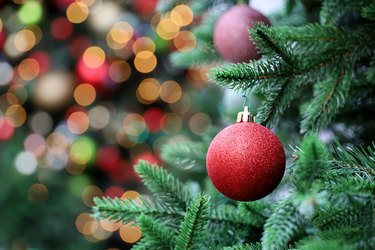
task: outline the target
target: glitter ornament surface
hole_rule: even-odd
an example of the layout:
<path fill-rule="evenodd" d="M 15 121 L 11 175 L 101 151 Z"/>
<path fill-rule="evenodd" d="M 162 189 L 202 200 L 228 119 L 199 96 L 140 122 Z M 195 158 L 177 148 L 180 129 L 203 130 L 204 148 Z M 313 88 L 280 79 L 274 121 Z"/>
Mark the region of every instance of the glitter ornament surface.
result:
<path fill-rule="evenodd" d="M 263 126 L 253 122 L 241 122 L 228 126 L 217 134 L 211 143 L 208 150 L 206 160 L 208 175 L 215 187 L 223 194 L 232 199 L 240 201 L 251 201 L 259 199 L 271 193 L 279 184 L 283 176 L 285 169 L 285 155 L 284 150 L 280 141 L 270 130 Z"/>

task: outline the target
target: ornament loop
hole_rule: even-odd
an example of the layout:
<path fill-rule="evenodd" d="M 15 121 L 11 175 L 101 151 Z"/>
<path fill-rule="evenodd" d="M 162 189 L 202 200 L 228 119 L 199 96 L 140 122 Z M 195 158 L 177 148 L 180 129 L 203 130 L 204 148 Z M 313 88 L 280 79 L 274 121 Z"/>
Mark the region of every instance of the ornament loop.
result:
<path fill-rule="evenodd" d="M 237 120 L 237 122 L 252 122 L 254 121 L 254 117 L 253 114 L 249 113 L 248 108 L 248 106 L 245 106 L 244 109 L 244 111 L 238 113 Z"/>

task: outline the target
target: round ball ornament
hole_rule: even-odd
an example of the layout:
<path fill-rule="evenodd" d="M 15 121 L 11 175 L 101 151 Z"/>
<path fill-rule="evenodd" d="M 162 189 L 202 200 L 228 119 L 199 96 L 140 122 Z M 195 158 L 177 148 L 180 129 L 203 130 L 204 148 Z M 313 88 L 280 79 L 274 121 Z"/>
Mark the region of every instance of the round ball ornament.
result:
<path fill-rule="evenodd" d="M 236 123 L 225 128 L 216 135 L 209 146 L 206 158 L 206 162 L 208 175 L 217 190 L 226 196 L 234 200 L 241 201 L 253 201 L 264 197 L 271 193 L 279 184 L 284 174 L 286 160 L 284 150 L 280 141 L 269 129 L 259 124 L 253 122 L 253 117 L 249 112 L 246 106 L 244 111 L 238 114 L 238 118 Z"/>
<path fill-rule="evenodd" d="M 249 35 L 248 29 L 258 22 L 262 22 L 267 25 L 271 25 L 269 20 L 261 13 L 245 4 L 240 4 L 233 7 L 222 15 L 217 21 L 214 28 L 213 37 L 215 48 L 221 57 L 233 63 L 246 62 L 252 59 L 258 59 L 262 56 L 258 52 L 255 45 L 250 38 Z"/>

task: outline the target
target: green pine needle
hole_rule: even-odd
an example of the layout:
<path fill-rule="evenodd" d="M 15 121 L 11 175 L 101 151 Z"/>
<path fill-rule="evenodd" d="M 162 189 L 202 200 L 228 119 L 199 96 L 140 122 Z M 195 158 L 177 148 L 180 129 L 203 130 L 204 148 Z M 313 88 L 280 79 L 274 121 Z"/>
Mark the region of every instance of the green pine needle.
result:
<path fill-rule="evenodd" d="M 260 243 L 251 244 L 245 243 L 246 244 L 242 244 L 229 247 L 225 247 L 221 250 L 262 250 L 262 247 Z"/>
<path fill-rule="evenodd" d="M 281 249 L 287 246 L 288 242 L 297 235 L 305 232 L 304 225 L 306 222 L 303 216 L 298 212 L 297 208 L 293 205 L 292 200 L 288 199 L 282 201 L 276 206 L 275 210 L 271 216 L 267 220 L 264 229 L 262 240 L 262 246 L 264 250 L 277 249 Z"/>
<path fill-rule="evenodd" d="M 164 161 L 178 168 L 185 169 L 191 169 L 198 172 L 206 172 L 206 155 L 208 148 L 208 143 L 204 142 L 185 142 L 187 143 L 175 144 L 167 144 L 163 146 L 161 156 Z"/>
<path fill-rule="evenodd" d="M 177 179 L 165 169 L 154 164 L 151 165 L 148 161 L 140 160 L 136 166 L 135 164 L 135 170 L 142 179 L 143 182 L 159 201 L 169 207 L 173 207 L 178 210 L 185 211 L 186 208 L 191 198 L 190 191 L 186 190 L 182 182 Z"/>
<path fill-rule="evenodd" d="M 197 249 L 201 246 L 205 236 L 209 213 L 209 199 L 206 195 L 201 195 L 192 200 L 188 208 L 184 219 L 182 223 L 178 234 L 175 240 L 176 244 L 175 249 L 178 250 L 193 249 Z"/>
<path fill-rule="evenodd" d="M 322 184 L 323 179 L 329 168 L 330 154 L 326 148 L 315 135 L 312 134 L 305 137 L 302 142 L 300 147 L 300 151 L 298 154 L 298 161 L 293 171 L 293 175 L 294 183 L 296 187 L 298 192 L 303 193 L 309 192 L 314 185 L 318 184 Z"/>
<path fill-rule="evenodd" d="M 173 245 L 173 239 L 174 235 L 172 231 L 160 221 L 156 220 L 152 217 L 148 215 L 143 214 L 137 217 L 137 222 L 141 229 L 143 237 L 144 237 L 149 245 L 152 246 L 152 249 L 161 249 L 159 250 L 167 249 L 171 249 Z"/>
<path fill-rule="evenodd" d="M 144 199 L 139 198 L 139 200 L 126 199 L 122 199 L 116 198 L 112 199 L 108 197 L 98 198 L 100 197 L 95 197 L 94 200 L 95 205 L 93 208 L 93 216 L 96 218 L 103 219 L 107 218 L 115 222 L 120 221 L 127 223 L 136 219 L 136 217 L 142 214 L 151 215 L 151 216 L 169 218 L 173 219 L 176 218 L 180 218 L 184 215 L 181 212 L 177 211 L 172 207 L 167 207 L 162 204 L 158 203 L 154 204 Z"/>

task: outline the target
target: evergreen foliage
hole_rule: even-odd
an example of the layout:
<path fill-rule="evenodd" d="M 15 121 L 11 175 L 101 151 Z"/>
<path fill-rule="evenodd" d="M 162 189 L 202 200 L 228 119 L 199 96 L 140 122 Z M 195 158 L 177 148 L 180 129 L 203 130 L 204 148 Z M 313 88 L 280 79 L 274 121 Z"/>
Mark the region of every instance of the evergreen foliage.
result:
<path fill-rule="evenodd" d="M 191 196 L 189 192 L 185 188 L 181 182 L 175 178 L 164 169 L 160 168 L 155 164 L 151 165 L 149 162 L 141 160 L 135 167 L 135 170 L 140 177 L 142 178 L 143 182 L 148 188 L 151 192 L 155 194 L 157 199 L 166 205 L 184 211 L 189 201 Z"/>
<path fill-rule="evenodd" d="M 141 227 L 144 237 L 133 249 L 144 249 L 150 246 L 155 249 L 291 249 L 373 249 L 375 238 L 374 200 L 375 192 L 375 144 L 359 145 L 367 140 L 375 140 L 372 131 L 367 133 L 368 138 L 358 137 L 354 143 L 324 143 L 320 138 L 339 129 L 355 134 L 356 127 L 351 126 L 353 118 L 340 119 L 350 114 L 360 119 L 367 118 L 370 124 L 373 119 L 363 107 L 373 107 L 374 102 L 375 62 L 375 25 L 375 4 L 368 0 L 353 1 L 324 0 L 320 9 L 320 23 L 307 23 L 297 26 L 266 26 L 260 23 L 249 31 L 263 55 L 260 60 L 234 64 L 225 64 L 211 69 L 210 78 L 219 85 L 239 91 L 250 91 L 263 97 L 256 116 L 256 121 L 270 127 L 277 125 L 280 118 L 289 119 L 297 109 L 292 109 L 295 103 L 300 112 L 300 118 L 294 117 L 293 123 L 299 120 L 301 143 L 295 147 L 293 162 L 288 166 L 286 175 L 278 190 L 270 196 L 256 202 L 233 202 L 211 191 L 210 185 L 200 187 L 197 192 L 204 191 L 202 196 L 186 190 L 187 186 L 163 168 L 142 161 L 136 166 L 136 170 L 154 196 L 153 202 L 144 200 L 137 201 L 105 198 L 95 198 L 94 216 L 124 221 L 135 220 Z M 232 0 L 226 4 L 210 1 L 207 5 L 199 5 L 204 21 L 193 31 L 197 34 L 198 48 L 187 53 L 176 52 L 172 60 L 178 65 L 189 66 L 209 62 L 216 57 L 212 40 L 212 30 L 215 18 L 232 5 Z M 187 173 L 187 169 L 194 169 L 194 176 L 184 176 L 184 180 L 200 182 L 205 174 L 205 156 L 210 138 L 202 141 L 164 146 L 161 157 L 179 173 Z M 320 1 L 310 0 L 300 1 L 288 0 L 285 13 L 294 13 L 303 7 L 306 12 L 302 20 L 314 20 L 314 12 Z M 203 13 L 202 6 L 211 8 Z M 210 48 L 206 52 L 200 48 Z"/>
<path fill-rule="evenodd" d="M 176 239 L 176 250 L 193 249 L 198 249 L 201 244 L 204 240 L 205 232 L 205 228 L 208 220 L 209 210 L 209 198 L 203 195 L 199 196 L 192 201 L 188 208 Z"/>

